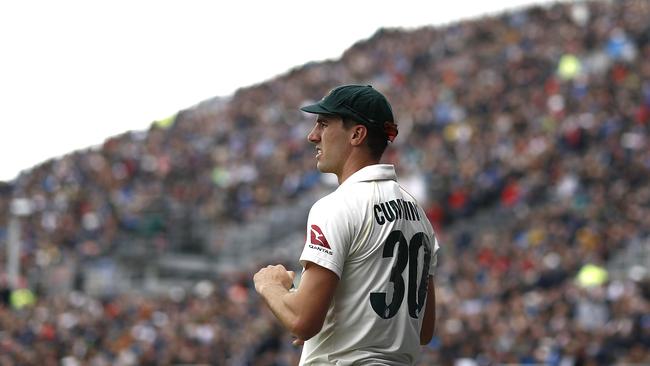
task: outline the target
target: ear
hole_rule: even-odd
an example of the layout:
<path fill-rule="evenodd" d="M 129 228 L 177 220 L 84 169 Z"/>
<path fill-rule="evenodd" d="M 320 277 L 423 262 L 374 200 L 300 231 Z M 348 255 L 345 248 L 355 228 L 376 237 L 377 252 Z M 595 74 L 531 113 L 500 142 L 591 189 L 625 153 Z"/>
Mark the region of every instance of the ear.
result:
<path fill-rule="evenodd" d="M 367 131 L 368 133 L 366 126 L 360 124 L 355 126 L 351 129 L 352 134 L 351 138 L 351 142 L 352 146 L 358 146 L 362 144 L 365 140 L 367 136 Z"/>

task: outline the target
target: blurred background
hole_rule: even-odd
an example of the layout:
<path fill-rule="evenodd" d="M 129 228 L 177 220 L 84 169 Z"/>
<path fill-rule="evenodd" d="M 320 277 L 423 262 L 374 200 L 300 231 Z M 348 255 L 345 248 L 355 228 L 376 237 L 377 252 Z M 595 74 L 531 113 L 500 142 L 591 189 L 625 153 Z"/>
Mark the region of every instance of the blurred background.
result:
<path fill-rule="evenodd" d="M 254 365 L 296 365 L 300 352 L 253 291 L 252 274 L 263 264 L 282 263 L 295 271 L 305 237 L 305 218 L 312 203 L 337 187 L 334 179 L 315 170 L 312 146 L 305 140 L 313 118 L 297 110 L 338 84 L 368 83 L 385 93 L 393 105 L 401 134 L 384 155 L 384 162 L 396 164 L 401 181 L 425 208 L 441 244 L 437 279 L 437 327 L 434 339 L 425 347 L 419 365 L 480 365 L 503 364 L 597 365 L 650 364 L 650 60 L 650 2 L 644 0 L 547 2 L 438 26 L 382 28 L 346 49 L 338 59 L 306 63 L 268 80 L 237 89 L 231 96 L 206 99 L 151 124 L 147 129 L 113 135 L 100 144 L 45 161 L 0 184 L 0 365 L 146 365 L 171 364 Z"/>

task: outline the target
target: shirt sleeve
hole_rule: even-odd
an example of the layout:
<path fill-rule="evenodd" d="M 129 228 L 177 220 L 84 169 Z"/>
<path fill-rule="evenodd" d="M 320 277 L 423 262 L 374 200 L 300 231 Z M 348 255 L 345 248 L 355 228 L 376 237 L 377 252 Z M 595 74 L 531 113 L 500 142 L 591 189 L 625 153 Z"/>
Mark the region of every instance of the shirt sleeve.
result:
<path fill-rule="evenodd" d="M 341 279 L 344 266 L 351 244 L 352 238 L 352 224 L 347 216 L 345 208 L 335 204 L 332 196 L 327 196 L 322 199 L 312 206 L 308 218 L 305 244 L 300 259 L 300 263 L 304 268 L 307 262 L 311 262 L 328 269 L 335 273 Z"/>

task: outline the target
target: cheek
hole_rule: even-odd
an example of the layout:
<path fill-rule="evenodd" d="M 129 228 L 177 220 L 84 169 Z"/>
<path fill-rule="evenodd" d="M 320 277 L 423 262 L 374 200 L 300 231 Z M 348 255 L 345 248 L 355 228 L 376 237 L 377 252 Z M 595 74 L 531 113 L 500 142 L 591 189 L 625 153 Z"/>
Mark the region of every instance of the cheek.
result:
<path fill-rule="evenodd" d="M 325 130 L 321 137 L 322 145 L 327 149 L 327 154 L 330 156 L 339 156 L 345 154 L 346 145 L 346 141 L 348 137 L 343 131 L 329 130 Z"/>

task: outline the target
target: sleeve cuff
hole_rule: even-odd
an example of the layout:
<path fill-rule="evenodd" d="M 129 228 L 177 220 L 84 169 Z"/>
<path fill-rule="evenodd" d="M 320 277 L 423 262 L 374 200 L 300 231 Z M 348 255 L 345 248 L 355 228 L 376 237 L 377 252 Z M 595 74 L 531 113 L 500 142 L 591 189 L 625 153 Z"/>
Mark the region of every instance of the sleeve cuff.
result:
<path fill-rule="evenodd" d="M 299 262 L 304 269 L 307 262 L 311 262 L 315 264 L 325 268 L 335 273 L 340 279 L 342 273 L 342 269 L 338 267 L 335 263 L 326 260 L 322 258 L 317 258 L 301 257 Z"/>

